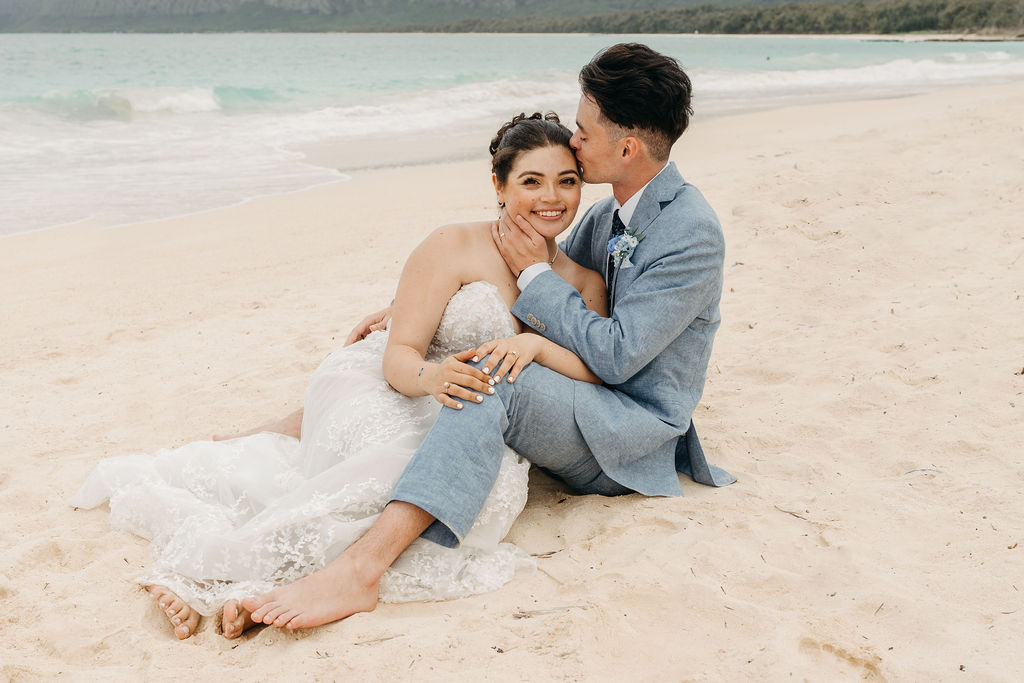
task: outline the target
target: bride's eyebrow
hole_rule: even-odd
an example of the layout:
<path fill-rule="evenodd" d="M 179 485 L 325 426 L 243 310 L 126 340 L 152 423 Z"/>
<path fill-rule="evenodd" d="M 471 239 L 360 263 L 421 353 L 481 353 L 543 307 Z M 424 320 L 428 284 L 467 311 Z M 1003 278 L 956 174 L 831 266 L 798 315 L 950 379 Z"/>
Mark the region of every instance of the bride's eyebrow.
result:
<path fill-rule="evenodd" d="M 545 173 L 534 171 L 522 171 L 516 178 L 517 180 L 530 176 L 544 177 Z M 574 169 L 567 169 L 558 173 L 558 176 L 572 175 L 578 177 L 579 175 L 578 171 Z"/>

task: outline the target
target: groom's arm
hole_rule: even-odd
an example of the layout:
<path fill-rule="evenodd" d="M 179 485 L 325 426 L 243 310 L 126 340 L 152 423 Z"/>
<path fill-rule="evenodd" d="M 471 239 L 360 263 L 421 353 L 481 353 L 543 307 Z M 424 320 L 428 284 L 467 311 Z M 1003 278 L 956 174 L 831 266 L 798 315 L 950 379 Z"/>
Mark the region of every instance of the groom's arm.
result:
<path fill-rule="evenodd" d="M 588 310 L 577 291 L 553 272 L 541 272 L 523 291 L 512 309 L 515 316 L 548 338 L 576 353 L 594 373 L 610 384 L 622 384 L 649 363 L 659 354 L 720 297 L 724 251 L 719 226 L 689 221 L 691 225 L 660 226 L 679 234 L 693 236 L 670 246 L 674 249 L 652 259 L 641 266 L 643 270 L 620 295 L 609 318 L 603 318 Z"/>
<path fill-rule="evenodd" d="M 347 346 L 363 339 L 374 331 L 385 330 L 392 316 L 392 305 L 389 306 L 367 316 L 362 320 L 352 329 L 343 345 Z"/>

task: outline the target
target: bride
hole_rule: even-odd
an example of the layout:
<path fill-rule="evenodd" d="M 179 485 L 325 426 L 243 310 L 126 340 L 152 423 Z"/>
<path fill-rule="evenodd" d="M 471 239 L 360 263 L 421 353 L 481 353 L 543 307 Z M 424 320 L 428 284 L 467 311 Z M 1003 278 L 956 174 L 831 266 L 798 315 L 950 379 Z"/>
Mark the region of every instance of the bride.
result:
<path fill-rule="evenodd" d="M 326 565 L 363 534 L 379 516 L 398 477 L 444 406 L 461 411 L 465 402 L 485 402 L 497 381 L 512 381 L 525 365 L 534 361 L 575 379 L 599 382 L 575 354 L 523 328 L 509 312 L 519 293 L 515 277 L 493 244 L 490 221 L 441 226 L 410 254 L 398 284 L 389 330 L 379 330 L 329 355 L 310 378 L 302 411 L 252 433 L 227 440 L 198 442 L 148 455 L 117 456 L 101 461 L 71 501 L 75 507 L 92 508 L 109 499 L 111 524 L 151 540 L 155 563 L 140 581 L 157 601 L 181 640 L 194 634 L 201 615 L 221 614 L 220 629 L 226 638 L 236 638 L 254 623 L 240 601 L 298 579 Z M 546 242 L 552 268 L 580 292 L 590 309 L 607 316 L 606 290 L 601 276 L 574 263 L 558 249 L 554 238 L 570 226 L 580 203 L 581 178 L 569 140 L 572 133 L 552 114 L 519 115 L 501 127 L 491 143 L 492 178 L 501 208 L 530 218 Z M 501 542 L 525 504 L 528 464 L 506 448 L 499 477 L 475 526 L 459 548 L 445 548 L 422 539 L 410 546 L 380 581 L 380 600 L 391 602 L 456 598 L 495 589 L 534 563 L 520 548 Z M 496 361 L 481 370 L 470 364 L 486 353 Z"/>

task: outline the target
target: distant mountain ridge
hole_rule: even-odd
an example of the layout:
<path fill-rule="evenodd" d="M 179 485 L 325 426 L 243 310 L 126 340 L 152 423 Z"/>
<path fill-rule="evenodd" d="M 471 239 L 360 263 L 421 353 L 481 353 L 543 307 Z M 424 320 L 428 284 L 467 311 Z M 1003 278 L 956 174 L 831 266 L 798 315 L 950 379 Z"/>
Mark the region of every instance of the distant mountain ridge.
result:
<path fill-rule="evenodd" d="M 0 0 L 0 14 L 25 18 L 41 16 L 50 17 L 104 17 L 127 16 L 188 16 L 223 13 L 237 10 L 247 4 L 261 4 L 286 10 L 304 13 L 330 14 L 338 3 L 327 0 Z"/>
<path fill-rule="evenodd" d="M 226 13 L 244 9 L 273 8 L 297 13 L 327 15 L 364 14 L 375 11 L 402 14 L 406 12 L 420 13 L 424 10 L 460 14 L 483 10 L 500 16 L 535 15 L 551 12 L 561 16 L 569 16 L 698 4 L 696 0 L 595 0 L 588 2 L 573 0 L 0 0 L 0 14 L 25 18 L 42 16 L 61 17 L 178 16 L 191 16 Z M 701 0 L 702 4 L 724 4 L 720 2 Z"/>
<path fill-rule="evenodd" d="M 210 31 L 234 26 L 236 30 L 250 27 L 260 30 L 288 29 L 296 24 L 300 30 L 322 30 L 325 22 L 330 30 L 400 27 L 416 25 L 437 26 L 464 20 L 527 17 L 570 17 L 702 4 L 731 5 L 741 4 L 743 0 L 656 0 L 439 0 L 0 0 L 0 31 L 41 29 L 62 30 L 93 30 L 108 26 L 115 30 L 142 30 L 180 25 L 187 27 L 189 19 L 200 20 L 194 28 L 204 31 L 203 24 L 210 23 Z M 777 0 L 747 0 L 746 4 L 776 4 Z"/>

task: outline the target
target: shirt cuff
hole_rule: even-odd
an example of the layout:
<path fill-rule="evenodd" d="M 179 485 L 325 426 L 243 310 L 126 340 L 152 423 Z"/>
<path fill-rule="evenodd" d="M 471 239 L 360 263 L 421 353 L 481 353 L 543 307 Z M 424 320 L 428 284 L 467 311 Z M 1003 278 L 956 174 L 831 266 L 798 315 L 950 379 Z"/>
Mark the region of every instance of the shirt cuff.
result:
<path fill-rule="evenodd" d="M 552 269 L 550 265 L 546 262 L 541 262 L 532 265 L 524 269 L 520 274 L 517 280 L 517 284 L 520 291 L 523 291 L 535 277 L 544 272 Z"/>

